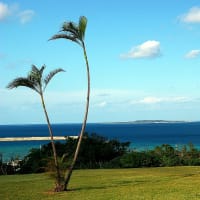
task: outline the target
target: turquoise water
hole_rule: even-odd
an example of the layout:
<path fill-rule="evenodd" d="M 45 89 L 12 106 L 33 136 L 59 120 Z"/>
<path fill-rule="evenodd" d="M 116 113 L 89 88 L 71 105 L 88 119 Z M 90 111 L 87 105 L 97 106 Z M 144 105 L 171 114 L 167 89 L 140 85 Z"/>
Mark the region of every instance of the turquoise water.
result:
<path fill-rule="evenodd" d="M 143 124 L 139 123 L 138 124 L 132 123 L 104 123 L 106 124 L 99 123 L 95 123 L 87 124 L 86 131 L 89 133 L 96 133 L 111 139 L 117 139 L 121 141 L 131 141 L 131 147 L 141 150 L 142 149 L 150 149 L 162 144 L 169 144 L 173 146 L 181 146 L 189 143 L 193 143 L 196 147 L 200 147 L 200 122 L 192 122 L 190 123 L 147 123 Z M 21 137 L 44 136 L 49 136 L 48 130 L 46 125 L 0 125 L 0 137 Z M 24 141 L 22 142 L 0 142 L 0 153 L 2 153 L 4 161 L 8 160 L 12 157 L 17 157 L 22 158 L 28 153 L 31 148 L 40 148 L 41 145 L 49 141 Z M 78 135 L 81 129 L 81 124 L 53 124 L 53 131 L 55 136 L 61 136 Z"/>

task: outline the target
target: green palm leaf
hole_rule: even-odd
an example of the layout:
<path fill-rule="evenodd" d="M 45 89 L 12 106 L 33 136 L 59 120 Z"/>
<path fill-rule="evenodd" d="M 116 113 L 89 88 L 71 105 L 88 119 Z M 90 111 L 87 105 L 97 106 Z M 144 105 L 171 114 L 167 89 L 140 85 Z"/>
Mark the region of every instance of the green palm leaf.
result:
<path fill-rule="evenodd" d="M 61 30 L 62 31 L 75 36 L 78 36 L 79 30 L 78 26 L 74 23 L 72 22 L 64 22 Z"/>
<path fill-rule="evenodd" d="M 19 77 L 15 79 L 10 83 L 8 84 L 7 88 L 11 89 L 16 88 L 20 86 L 28 87 L 29 88 L 35 90 L 37 93 L 42 94 L 50 80 L 54 77 L 54 75 L 60 72 L 65 71 L 63 69 L 59 68 L 52 71 L 44 78 L 44 80 L 43 81 L 42 75 L 43 77 L 43 72 L 46 66 L 44 65 L 39 69 L 34 65 L 33 64 L 30 72 L 27 77 Z M 43 84 L 44 81 L 44 85 Z"/>
<path fill-rule="evenodd" d="M 85 16 L 81 16 L 79 20 L 79 36 L 81 40 L 84 40 L 85 32 L 87 24 L 87 18 Z"/>
<path fill-rule="evenodd" d="M 39 93 L 39 92 L 36 86 L 35 87 L 35 83 L 28 78 L 20 77 L 15 79 L 7 85 L 7 88 L 10 89 L 16 88 L 20 86 L 28 87 L 29 88 L 34 90 Z"/>
<path fill-rule="evenodd" d="M 35 66 L 33 64 L 31 70 L 29 73 L 27 77 L 28 79 L 35 83 L 38 83 L 39 85 L 41 78 L 40 70 Z"/>
<path fill-rule="evenodd" d="M 83 42 L 85 34 L 85 32 L 87 24 L 87 18 L 83 16 L 81 16 L 79 20 L 79 24 L 78 25 L 73 22 L 64 22 L 61 29 L 60 33 L 55 35 L 48 40 L 63 39 L 67 39 L 77 43 L 81 46 L 83 46 Z"/>
<path fill-rule="evenodd" d="M 52 71 L 45 77 L 44 81 L 45 85 L 43 91 L 44 91 L 49 82 L 56 74 L 60 72 L 64 72 L 65 71 L 61 68 L 57 68 L 59 69 L 56 69 Z"/>
<path fill-rule="evenodd" d="M 62 33 L 64 34 L 57 34 L 50 38 L 49 40 L 61 39 L 65 39 L 70 40 L 79 44 L 80 46 L 81 44 L 77 38 L 71 35 L 69 35 Z"/>

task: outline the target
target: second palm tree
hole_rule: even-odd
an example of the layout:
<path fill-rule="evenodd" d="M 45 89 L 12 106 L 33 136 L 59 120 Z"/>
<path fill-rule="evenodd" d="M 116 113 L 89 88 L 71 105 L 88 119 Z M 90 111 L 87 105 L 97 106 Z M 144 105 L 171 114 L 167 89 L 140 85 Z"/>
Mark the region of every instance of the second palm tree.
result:
<path fill-rule="evenodd" d="M 59 72 L 65 71 L 64 70 L 60 68 L 50 72 L 46 77 L 45 79 L 42 78 L 43 72 L 45 68 L 45 66 L 42 66 L 39 70 L 36 66 L 32 65 L 32 68 L 28 76 L 26 77 L 20 77 L 15 79 L 11 82 L 8 84 L 7 88 L 12 89 L 21 86 L 27 87 L 34 90 L 35 91 L 40 95 L 43 109 L 44 111 L 48 127 L 51 140 L 52 147 L 54 160 L 55 164 L 56 172 L 57 179 L 56 177 L 56 185 L 54 189 L 56 191 L 61 191 L 63 188 L 62 189 L 61 176 L 58 161 L 56 150 L 54 142 L 53 133 L 50 123 L 50 122 L 46 108 L 43 94 L 49 82 L 53 77 L 53 76 Z"/>

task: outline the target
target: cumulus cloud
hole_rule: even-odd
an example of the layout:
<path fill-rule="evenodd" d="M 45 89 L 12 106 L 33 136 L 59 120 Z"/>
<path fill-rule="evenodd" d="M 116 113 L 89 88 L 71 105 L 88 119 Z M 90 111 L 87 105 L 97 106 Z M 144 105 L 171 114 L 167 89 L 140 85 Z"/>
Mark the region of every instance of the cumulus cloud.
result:
<path fill-rule="evenodd" d="M 196 58 L 200 56 L 200 50 L 192 50 L 185 55 L 185 56 L 187 59 L 191 59 Z"/>
<path fill-rule="evenodd" d="M 149 40 L 139 45 L 134 47 L 127 53 L 121 55 L 122 58 L 130 58 L 134 59 L 143 58 L 153 58 L 157 57 L 161 55 L 160 44 L 160 42 L 158 41 L 153 40 Z"/>
<path fill-rule="evenodd" d="M 109 105 L 115 105 L 119 106 L 121 103 L 125 106 L 132 104 L 146 104 L 169 103 L 178 103 L 193 102 L 195 98 L 191 98 L 186 96 L 167 96 L 145 95 L 144 92 L 129 90 L 117 90 L 113 89 L 109 90 L 109 96 L 100 96 L 97 94 L 101 94 L 103 90 L 94 89 L 93 94 L 91 100 L 91 106 L 96 107 L 105 107 Z M 47 90 L 45 94 L 45 98 L 48 105 L 75 105 L 85 105 L 85 101 L 86 95 L 85 91 L 49 91 Z M 9 91 L 5 89 L 0 89 L 0 94 L 5 97 L 1 100 L 2 105 L 8 105 L 12 104 L 13 100 L 18 104 L 23 105 L 28 104 L 33 104 L 40 103 L 38 96 L 31 90 L 24 88 L 20 88 L 17 90 L 13 90 Z M 24 96 L 31 96 L 31 98 L 27 100 Z"/>
<path fill-rule="evenodd" d="M 101 108 L 106 107 L 107 103 L 108 102 L 104 101 L 99 103 L 98 103 L 94 106 L 99 107 Z"/>
<path fill-rule="evenodd" d="M 136 103 L 143 104 L 149 104 L 164 103 L 183 103 L 188 102 L 193 100 L 187 97 L 180 96 L 170 97 L 158 97 L 148 96 L 146 97 L 145 97 L 142 99 L 135 102 L 133 103 L 138 104 Z"/>
<path fill-rule="evenodd" d="M 198 96 L 194 97 L 190 97 L 182 95 L 167 96 L 169 95 L 160 96 L 155 94 L 150 95 L 143 91 L 112 89 L 93 89 L 91 97 L 90 108 L 89 121 L 98 122 L 96 121 L 127 120 L 133 119 L 133 112 L 137 114 L 137 119 L 146 117 L 150 111 L 153 112 L 159 110 L 168 110 L 172 111 L 177 108 L 181 110 L 187 111 L 186 109 L 188 105 L 199 105 L 200 100 Z M 9 91 L 5 89 L 0 89 L 0 96 L 1 101 L 0 108 L 3 114 L 0 117 L 0 123 L 45 123 L 40 100 L 37 94 L 33 91 L 26 88 L 21 88 Z M 46 105 L 50 115 L 51 119 L 54 123 L 60 123 L 68 121 L 69 122 L 81 122 L 84 113 L 86 93 L 85 90 L 77 91 L 56 91 L 46 90 L 45 97 Z M 27 119 L 27 113 L 29 113 L 29 117 Z M 105 96 L 101 94 L 110 94 Z M 25 96 L 30 98 L 24 98 Z"/>
<path fill-rule="evenodd" d="M 6 20 L 11 18 L 12 19 L 19 19 L 20 23 L 24 24 L 28 22 L 32 19 L 35 14 L 36 13 L 32 10 L 20 10 L 19 5 L 17 4 L 6 4 L 2 2 L 0 2 L 0 22 L 2 22 Z"/>
<path fill-rule="evenodd" d="M 158 103 L 162 101 L 162 99 L 161 98 L 153 97 L 147 97 L 143 98 L 143 99 L 139 101 L 139 103 L 150 104 Z"/>
<path fill-rule="evenodd" d="M 23 25 L 24 24 L 28 22 L 32 19 L 35 14 L 36 13 L 32 10 L 27 10 L 20 12 L 18 15 L 20 19 L 20 21 Z"/>
<path fill-rule="evenodd" d="M 180 17 L 180 21 L 186 23 L 200 23 L 200 7 L 192 7 L 189 11 L 181 16 Z"/>
<path fill-rule="evenodd" d="M 0 21 L 2 21 L 6 19 L 9 15 L 10 13 L 8 5 L 3 3 L 4 2 L 0 2 Z"/>
<path fill-rule="evenodd" d="M 179 96 L 181 97 L 177 97 L 169 98 L 168 100 L 175 103 L 177 102 L 178 103 L 183 103 L 193 101 L 195 100 L 188 97 Z"/>

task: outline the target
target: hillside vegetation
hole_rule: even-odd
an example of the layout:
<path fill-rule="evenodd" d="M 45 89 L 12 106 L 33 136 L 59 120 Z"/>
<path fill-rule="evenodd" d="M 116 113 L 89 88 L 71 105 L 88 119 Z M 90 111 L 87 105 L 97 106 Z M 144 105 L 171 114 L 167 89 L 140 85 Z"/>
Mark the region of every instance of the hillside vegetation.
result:
<path fill-rule="evenodd" d="M 115 169 L 77 170 L 73 173 L 73 177 L 69 187 L 70 191 L 59 193 L 55 193 L 51 192 L 53 181 L 47 173 L 22 175 L 14 175 L 0 176 L 0 199 L 5 200 L 17 199 L 24 200 L 32 199 L 33 200 L 62 200 L 66 199 L 75 200 L 130 200 L 162 200 L 169 200 L 200 199 L 200 167 L 164 167 L 160 168 L 146 168 L 124 169 Z"/>

